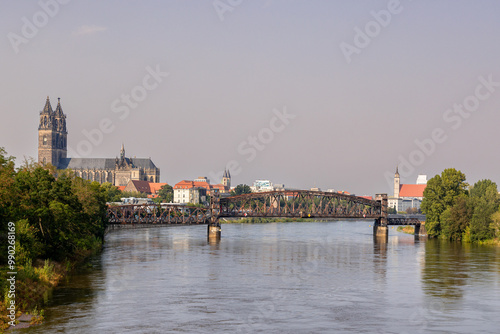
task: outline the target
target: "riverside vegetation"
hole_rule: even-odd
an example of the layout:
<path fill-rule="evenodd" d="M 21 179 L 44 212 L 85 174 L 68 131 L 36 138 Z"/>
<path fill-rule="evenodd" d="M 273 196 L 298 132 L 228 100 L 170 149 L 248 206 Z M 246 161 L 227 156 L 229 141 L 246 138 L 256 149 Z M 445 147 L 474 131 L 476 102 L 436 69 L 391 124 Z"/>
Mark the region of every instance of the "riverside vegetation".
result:
<path fill-rule="evenodd" d="M 487 179 L 478 181 L 472 186 L 467 185 L 465 174 L 460 171 L 450 168 L 430 179 L 424 192 L 424 198 L 421 205 L 421 209 L 426 215 L 426 228 L 429 236 L 455 241 L 482 243 L 499 243 L 500 233 L 500 215 L 499 206 L 500 200 L 496 183 Z"/>
<path fill-rule="evenodd" d="M 7 258 L 8 251 L 7 247 L 8 223 L 15 222 L 15 267 L 17 271 L 15 291 L 16 319 L 23 313 L 32 314 L 32 323 L 43 321 L 43 312 L 40 308 L 41 301 L 46 297 L 49 290 L 56 286 L 65 275 L 78 263 L 101 248 L 106 226 L 106 203 L 120 197 L 141 194 L 122 194 L 118 188 L 108 184 L 101 185 L 96 182 L 91 182 L 75 177 L 71 171 L 57 171 L 52 167 L 43 167 L 35 163 L 27 161 L 16 170 L 13 157 L 7 156 L 5 150 L 0 147 L 0 253 L 0 290 L 2 294 L 0 301 L 0 333 L 9 327 L 6 306 L 9 301 L 7 274 L 9 270 Z"/>

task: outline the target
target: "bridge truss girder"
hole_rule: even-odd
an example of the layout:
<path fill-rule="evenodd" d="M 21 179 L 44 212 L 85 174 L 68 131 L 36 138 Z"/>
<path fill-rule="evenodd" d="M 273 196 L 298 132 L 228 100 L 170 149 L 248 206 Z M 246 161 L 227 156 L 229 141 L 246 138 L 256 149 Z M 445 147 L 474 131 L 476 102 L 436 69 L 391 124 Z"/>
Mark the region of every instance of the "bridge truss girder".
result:
<path fill-rule="evenodd" d="M 279 217 L 302 218 L 371 218 L 375 219 L 381 216 L 381 202 L 359 197 L 336 193 L 313 191 L 297 190 L 295 191 L 275 191 L 247 194 L 229 197 L 220 199 L 220 210 L 218 214 L 219 217 Z"/>
<path fill-rule="evenodd" d="M 202 208 L 183 205 L 168 205 L 148 204 L 143 204 L 141 205 L 131 205 L 109 206 L 107 210 L 108 222 L 111 224 L 193 224 L 208 224 L 211 217 L 211 211 L 206 208 Z"/>

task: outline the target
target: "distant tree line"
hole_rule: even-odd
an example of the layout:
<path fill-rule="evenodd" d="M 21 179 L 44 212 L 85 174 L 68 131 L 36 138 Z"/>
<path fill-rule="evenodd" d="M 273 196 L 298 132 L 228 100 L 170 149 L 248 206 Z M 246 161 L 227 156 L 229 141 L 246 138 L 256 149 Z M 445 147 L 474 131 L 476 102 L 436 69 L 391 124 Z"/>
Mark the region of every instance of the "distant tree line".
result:
<path fill-rule="evenodd" d="M 429 236 L 439 237 L 450 240 L 460 240 L 468 242 L 478 242 L 500 237 L 500 224 L 499 197 L 497 185 L 489 179 L 481 180 L 470 186 L 466 183 L 466 175 L 460 171 L 450 168 L 430 179 L 424 192 L 424 198 L 421 205 L 421 209 L 426 215 L 426 228 Z"/>

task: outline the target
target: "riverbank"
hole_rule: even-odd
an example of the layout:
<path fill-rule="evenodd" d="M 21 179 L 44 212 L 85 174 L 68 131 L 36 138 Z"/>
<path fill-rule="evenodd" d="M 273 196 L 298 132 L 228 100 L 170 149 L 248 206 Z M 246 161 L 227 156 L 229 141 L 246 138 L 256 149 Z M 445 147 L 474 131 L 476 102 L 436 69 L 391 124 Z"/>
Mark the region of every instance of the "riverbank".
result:
<path fill-rule="evenodd" d="M 7 300 L 6 286 L 1 285 L 1 291 L 5 292 L 3 297 L 0 301 L 0 333 L 8 332 L 9 330 L 17 328 L 24 328 L 42 323 L 44 319 L 44 314 L 43 305 L 48 301 L 51 291 L 61 283 L 73 269 L 84 262 L 88 257 L 99 252 L 102 248 L 102 244 L 95 245 L 94 249 L 79 252 L 73 259 L 62 262 L 58 262 L 50 260 L 36 260 L 34 265 L 30 262 L 23 266 L 18 266 L 15 284 L 16 293 L 15 298 L 16 307 L 15 312 L 15 326 L 10 325 L 9 311 L 6 304 Z M 2 267 L 0 277 L 2 284 L 7 281 L 9 271 L 7 267 Z"/>
<path fill-rule="evenodd" d="M 397 229 L 398 232 L 402 232 L 404 233 L 411 234 L 413 235 L 415 231 L 415 227 L 410 225 L 405 225 L 407 226 L 398 226 Z"/>

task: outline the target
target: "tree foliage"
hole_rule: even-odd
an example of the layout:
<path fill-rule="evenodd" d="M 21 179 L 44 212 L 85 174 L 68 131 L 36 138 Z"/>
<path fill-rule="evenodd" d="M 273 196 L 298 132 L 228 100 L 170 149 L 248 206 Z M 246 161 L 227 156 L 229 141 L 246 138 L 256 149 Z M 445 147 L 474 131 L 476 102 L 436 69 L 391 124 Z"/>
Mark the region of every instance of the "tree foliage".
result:
<path fill-rule="evenodd" d="M 446 209 L 441 215 L 442 235 L 446 238 L 450 240 L 462 240 L 464 233 L 466 233 L 473 212 L 473 208 L 468 200 L 467 196 L 460 196 L 456 201 L 454 205 Z"/>
<path fill-rule="evenodd" d="M 18 259 L 26 262 L 40 257 L 60 260 L 87 250 L 93 247 L 98 240 L 103 239 L 106 221 L 106 210 L 107 190 L 96 182 L 91 183 L 76 177 L 69 171 L 57 171 L 57 177 L 54 169 L 47 169 L 34 163 L 27 163 L 15 172 L 11 157 L 6 158 L 3 148 L 0 152 L 0 216 L 3 230 L 9 220 L 16 222 L 16 230 L 18 246 Z"/>
<path fill-rule="evenodd" d="M 499 202 L 497 185 L 490 180 L 481 180 L 474 185 L 470 192 L 470 198 L 471 204 L 474 208 L 474 211 L 470 221 L 470 240 L 473 241 L 486 240 L 494 237 L 494 230 L 490 227 L 493 222 L 492 215 L 498 210 Z"/>
<path fill-rule="evenodd" d="M 441 234 L 442 227 L 441 224 L 441 215 L 447 208 L 453 206 L 458 197 L 467 193 L 467 186 L 465 174 L 452 168 L 444 170 L 441 175 L 437 175 L 429 180 L 426 188 L 424 192 L 424 198 L 421 205 L 421 210 L 427 215 L 426 220 L 426 227 L 429 235 L 433 236 L 437 236 Z"/>
<path fill-rule="evenodd" d="M 454 169 L 447 169 L 441 174 L 429 180 L 424 196 L 421 208 L 427 215 L 426 225 L 429 235 L 442 237 L 449 240 L 480 241 L 499 236 L 500 226 L 499 199 L 497 185 L 490 180 L 481 180 L 477 182 L 467 192 L 464 174 Z"/>
<path fill-rule="evenodd" d="M 158 197 L 156 198 L 156 202 L 159 203 L 169 203 L 173 202 L 173 190 L 172 186 L 166 184 L 162 186 L 158 192 Z"/>
<path fill-rule="evenodd" d="M 250 186 L 249 186 L 245 184 L 239 184 L 239 186 L 238 184 L 232 192 L 231 190 L 231 194 L 232 196 L 244 194 L 248 194 L 252 192 Z"/>
<path fill-rule="evenodd" d="M 108 182 L 106 182 L 101 185 L 101 187 L 105 190 L 106 194 L 107 202 L 120 202 L 121 200 L 122 195 L 122 191 L 117 187 Z"/>

